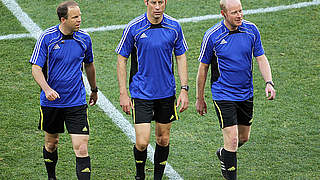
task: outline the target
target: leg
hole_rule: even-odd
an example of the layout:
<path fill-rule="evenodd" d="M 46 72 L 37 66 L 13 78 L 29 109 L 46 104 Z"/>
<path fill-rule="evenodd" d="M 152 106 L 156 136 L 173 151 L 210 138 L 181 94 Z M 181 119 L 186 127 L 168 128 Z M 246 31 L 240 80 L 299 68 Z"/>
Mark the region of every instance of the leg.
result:
<path fill-rule="evenodd" d="M 237 160 L 236 153 L 238 146 L 238 130 L 237 125 L 233 125 L 233 126 L 226 127 L 223 129 L 222 129 L 224 140 L 224 147 L 221 151 L 222 158 L 225 165 L 225 173 L 226 179 L 231 180 L 236 180 L 237 178 Z"/>
<path fill-rule="evenodd" d="M 238 148 L 240 147 L 249 140 L 250 134 L 251 126 L 242 125 L 238 125 L 238 134 L 239 138 L 238 143 Z"/>
<path fill-rule="evenodd" d="M 136 174 L 135 178 L 141 180 L 139 179 L 144 180 L 145 178 L 145 164 L 147 157 L 147 147 L 149 143 L 150 135 L 150 123 L 141 123 L 139 124 L 135 124 L 136 142 L 136 143 L 133 149 L 134 153 L 136 168 Z"/>
<path fill-rule="evenodd" d="M 214 101 L 215 108 L 217 113 L 224 140 L 224 148 L 219 148 L 216 154 L 217 154 L 218 157 L 220 161 L 221 168 L 221 172 L 224 178 L 228 180 L 236 180 L 237 178 L 237 160 L 236 153 L 238 145 L 238 139 L 237 116 L 236 104 L 234 102 L 230 101 Z"/>
<path fill-rule="evenodd" d="M 146 150 L 149 143 L 150 135 L 150 123 L 142 123 L 138 124 L 133 125 L 135 126 L 136 140 L 136 147 L 139 151 L 143 151 Z"/>
<path fill-rule="evenodd" d="M 40 109 L 40 117 L 38 129 L 44 131 L 45 133 L 45 138 L 44 136 L 45 141 L 43 149 L 43 155 L 47 172 L 48 174 L 48 179 L 52 180 L 56 179 L 55 170 L 56 165 L 58 160 L 58 154 L 57 150 L 59 139 L 59 133 L 63 133 L 64 131 L 64 118 L 63 114 L 59 108 L 41 106 Z"/>
<path fill-rule="evenodd" d="M 169 153 L 169 143 L 171 124 L 173 123 L 162 124 L 164 123 L 158 123 L 157 121 L 155 130 L 156 140 L 156 148 L 154 158 L 154 179 L 157 180 L 161 180 L 163 175 L 166 163 Z"/>
<path fill-rule="evenodd" d="M 223 129 L 222 130 L 224 141 L 224 149 L 230 152 L 235 152 L 237 151 L 238 143 L 238 130 L 237 125 L 233 125 L 233 126 L 226 127 Z"/>
<path fill-rule="evenodd" d="M 237 118 L 238 116 L 238 128 L 239 140 L 238 147 L 242 146 L 243 144 L 249 140 L 250 134 L 251 126 L 253 119 L 253 98 L 248 99 L 248 100 L 236 103 L 238 104 Z"/>
<path fill-rule="evenodd" d="M 136 138 L 136 144 L 135 144 L 133 149 L 135 161 L 136 169 L 136 174 L 135 179 L 145 180 L 145 164 L 147 157 L 147 148 L 149 143 L 150 135 L 150 124 L 153 117 L 153 111 L 154 103 L 152 100 L 136 99 L 132 99 L 133 104 L 132 117 L 134 121 L 135 132 Z"/>
<path fill-rule="evenodd" d="M 91 168 L 90 157 L 88 153 L 88 149 L 89 133 L 90 130 L 87 112 L 87 106 L 86 104 L 84 105 L 65 108 L 64 107 L 65 123 L 66 127 L 71 138 L 74 152 L 75 152 L 76 158 L 76 174 L 79 180 L 89 180 L 90 178 L 91 172 Z"/>
<path fill-rule="evenodd" d="M 45 132 L 45 145 L 43 148 L 43 155 L 46 168 L 48 175 L 48 179 L 52 179 L 52 180 L 56 179 L 55 170 L 56 165 L 58 160 L 57 145 L 58 147 L 59 138 L 59 134 L 52 134 Z"/>
<path fill-rule="evenodd" d="M 88 152 L 88 145 L 89 135 L 81 134 L 70 134 L 74 151 L 76 156 L 76 170 L 77 176 L 79 180 L 90 180 L 91 170 L 90 158 Z"/>

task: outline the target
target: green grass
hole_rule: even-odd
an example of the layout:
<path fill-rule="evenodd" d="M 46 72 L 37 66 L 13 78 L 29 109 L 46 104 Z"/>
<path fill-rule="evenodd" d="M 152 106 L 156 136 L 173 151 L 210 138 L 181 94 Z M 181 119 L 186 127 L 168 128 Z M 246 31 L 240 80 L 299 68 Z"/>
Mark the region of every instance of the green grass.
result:
<path fill-rule="evenodd" d="M 320 135 L 320 63 L 319 59 L 320 45 L 320 34 L 319 29 L 320 5 L 303 8 L 262 14 L 246 15 L 245 19 L 255 22 L 261 32 L 263 45 L 271 65 L 277 92 L 277 99 L 271 103 L 264 98 L 264 84 L 256 63 L 254 68 L 255 98 L 254 122 L 250 141 L 240 149 L 238 154 L 239 170 L 239 179 L 300 179 L 319 179 Z M 46 174 L 42 159 L 43 132 L 37 130 L 39 114 L 39 89 L 31 75 L 31 67 L 28 62 L 35 43 L 35 39 L 20 39 L 16 40 L 0 40 L 0 66 L 0 179 L 46 179 Z M 210 89 L 207 82 L 206 94 L 209 111 L 203 118 L 197 115 L 195 109 L 195 83 L 198 65 L 199 50 L 204 32 L 220 19 L 181 24 L 190 50 L 187 52 L 189 71 L 190 97 L 190 107 L 185 113 L 179 114 L 181 119 L 173 124 L 171 135 L 169 163 L 184 179 L 221 179 L 218 161 L 214 154 L 216 149 L 222 145 L 222 136 L 211 99 Z M 89 150 L 92 161 L 92 179 L 133 179 L 135 169 L 132 154 L 132 143 L 98 106 L 88 108 L 91 127 Z M 120 110 L 118 99 L 118 87 L 116 77 L 116 55 L 114 51 L 121 37 L 122 30 L 90 33 L 93 41 L 98 84 L 102 93 Z M 82 28 L 124 24 L 145 11 L 145 6 L 141 0 L 120 1 L 80 0 L 80 5 L 83 16 Z M 218 1 L 211 0 L 203 2 L 195 0 L 169 0 L 166 13 L 176 18 L 199 16 L 219 13 Z M 56 6 L 60 1 L 35 1 L 17 0 L 23 10 L 43 29 L 58 23 L 55 11 Z M 59 149 L 59 161 L 57 167 L 58 179 L 76 179 L 75 170 L 75 159 L 69 136 L 61 133 Z M 23 33 L 27 32 L 1 2 L 0 5 L 0 35 Z M 242 2 L 244 9 L 253 9 L 304 2 L 300 0 L 281 1 L 277 0 L 251 0 Z M 147 176 L 152 178 L 153 166 L 148 160 L 147 165 Z M 154 134 L 150 142 L 154 147 Z M 132 123 L 130 116 L 124 116 Z"/>
<path fill-rule="evenodd" d="M 23 28 L 20 24 L 16 17 L 12 15 L 12 13 L 8 10 L 4 4 L 0 3 L 0 10 L 1 8 L 0 15 L 0 35 L 4 35 L 20 33 L 27 33 L 28 31 Z"/>

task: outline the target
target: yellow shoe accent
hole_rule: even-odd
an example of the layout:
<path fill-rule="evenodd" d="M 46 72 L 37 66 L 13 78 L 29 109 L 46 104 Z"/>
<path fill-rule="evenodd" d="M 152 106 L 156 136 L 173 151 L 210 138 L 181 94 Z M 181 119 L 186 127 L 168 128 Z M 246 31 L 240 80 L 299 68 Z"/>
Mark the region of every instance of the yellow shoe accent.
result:
<path fill-rule="evenodd" d="M 85 127 L 81 130 L 83 131 L 87 131 L 89 130 Z"/>
<path fill-rule="evenodd" d="M 83 173 L 87 173 L 91 172 L 89 168 L 86 168 L 81 171 Z"/>
<path fill-rule="evenodd" d="M 229 171 L 235 171 L 236 169 L 233 165 L 232 167 L 227 170 Z"/>
<path fill-rule="evenodd" d="M 136 160 L 136 163 L 143 163 L 145 161 L 142 161 Z"/>
<path fill-rule="evenodd" d="M 253 118 L 248 122 L 251 123 L 253 122 Z"/>
<path fill-rule="evenodd" d="M 163 161 L 163 162 L 158 163 L 161 165 L 166 165 L 167 161 Z"/>
<path fill-rule="evenodd" d="M 44 159 L 45 162 L 52 163 L 53 161 L 49 159 Z"/>
<path fill-rule="evenodd" d="M 173 114 L 170 118 L 171 121 L 175 116 Z"/>

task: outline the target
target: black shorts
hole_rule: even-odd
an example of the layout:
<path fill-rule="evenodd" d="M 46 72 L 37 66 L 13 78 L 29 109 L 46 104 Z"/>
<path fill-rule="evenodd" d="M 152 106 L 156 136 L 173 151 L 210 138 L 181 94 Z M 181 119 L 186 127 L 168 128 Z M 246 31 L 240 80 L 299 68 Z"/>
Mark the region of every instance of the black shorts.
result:
<path fill-rule="evenodd" d="M 64 122 L 65 124 L 69 134 L 89 134 L 89 122 L 87 116 L 87 104 L 79 106 L 62 108 L 51 107 L 47 107 L 41 106 L 40 111 L 40 117 L 39 126 L 38 128 L 52 134 L 59 133 L 63 133 L 64 131 Z"/>
<path fill-rule="evenodd" d="M 175 100 L 175 96 L 172 96 L 172 97 L 160 99 L 152 100 L 147 100 L 134 98 L 132 99 L 134 108 L 133 107 L 132 113 L 133 119 L 135 124 L 145 123 L 149 123 L 153 120 L 160 123 L 166 124 L 179 119 L 177 113 Z"/>
<path fill-rule="evenodd" d="M 223 128 L 235 125 L 242 125 L 251 126 L 253 118 L 253 97 L 249 99 L 244 101 L 214 101 L 214 104 L 221 128 L 223 129 Z"/>

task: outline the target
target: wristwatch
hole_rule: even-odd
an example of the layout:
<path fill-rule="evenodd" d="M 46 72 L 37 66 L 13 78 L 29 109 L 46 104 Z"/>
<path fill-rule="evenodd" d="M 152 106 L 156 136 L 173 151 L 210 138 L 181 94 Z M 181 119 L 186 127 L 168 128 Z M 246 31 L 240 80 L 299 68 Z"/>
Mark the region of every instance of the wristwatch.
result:
<path fill-rule="evenodd" d="M 267 80 L 266 85 L 269 84 L 273 87 L 274 87 L 274 83 L 272 81 L 268 81 Z"/>
<path fill-rule="evenodd" d="M 91 88 L 91 92 L 98 92 L 98 87 L 96 85 L 96 88 L 92 89 Z"/>
<path fill-rule="evenodd" d="M 181 89 L 183 89 L 187 91 L 189 90 L 189 86 L 188 85 L 185 85 L 181 86 Z"/>

